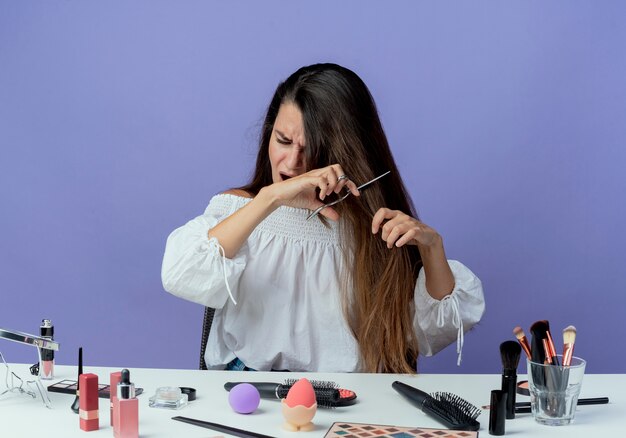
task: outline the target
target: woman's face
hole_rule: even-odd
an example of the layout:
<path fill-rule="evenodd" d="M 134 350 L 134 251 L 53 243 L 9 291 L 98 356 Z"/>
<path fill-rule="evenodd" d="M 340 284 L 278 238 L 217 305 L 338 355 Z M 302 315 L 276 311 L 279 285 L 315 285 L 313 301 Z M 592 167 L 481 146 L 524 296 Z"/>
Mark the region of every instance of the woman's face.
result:
<path fill-rule="evenodd" d="M 301 112 L 295 104 L 288 102 L 281 105 L 275 121 L 269 143 L 269 154 L 272 170 L 272 177 L 274 183 L 283 181 L 289 178 L 303 174 L 306 170 L 304 153 L 305 143 L 303 122 Z"/>

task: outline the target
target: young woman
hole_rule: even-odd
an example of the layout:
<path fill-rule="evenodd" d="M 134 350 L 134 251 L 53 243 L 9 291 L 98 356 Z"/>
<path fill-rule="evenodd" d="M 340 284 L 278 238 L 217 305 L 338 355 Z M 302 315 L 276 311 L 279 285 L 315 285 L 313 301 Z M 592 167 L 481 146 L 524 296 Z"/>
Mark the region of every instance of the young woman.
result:
<path fill-rule="evenodd" d="M 480 280 L 460 262 L 446 260 L 442 238 L 434 229 L 419 221 L 392 156 L 373 98 L 363 81 L 351 70 L 334 64 L 318 64 L 299 69 L 279 85 L 269 105 L 262 130 L 256 168 L 249 184 L 212 197 L 205 213 L 172 232 L 167 241 L 162 270 L 164 289 L 182 298 L 217 309 L 206 349 L 205 362 L 211 368 L 337 372 L 348 371 L 415 373 L 418 354 L 432 355 L 456 340 L 459 359 L 464 334 L 483 316 L 484 300 Z M 342 202 L 322 210 L 319 216 L 306 220 L 311 211 L 347 192 L 352 193 Z M 390 170 L 388 174 L 360 193 L 356 187 Z"/>

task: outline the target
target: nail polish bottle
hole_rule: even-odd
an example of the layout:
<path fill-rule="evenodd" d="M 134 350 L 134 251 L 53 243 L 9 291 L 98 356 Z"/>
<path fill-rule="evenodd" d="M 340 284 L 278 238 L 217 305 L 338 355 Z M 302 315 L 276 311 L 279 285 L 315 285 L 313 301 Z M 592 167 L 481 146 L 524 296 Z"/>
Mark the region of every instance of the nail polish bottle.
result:
<path fill-rule="evenodd" d="M 123 369 L 121 373 L 121 381 L 117 387 L 117 400 L 114 406 L 114 436 L 117 438 L 138 438 L 138 400 L 135 396 L 135 389 L 134 384 L 130 382 L 130 373 L 128 369 Z"/>

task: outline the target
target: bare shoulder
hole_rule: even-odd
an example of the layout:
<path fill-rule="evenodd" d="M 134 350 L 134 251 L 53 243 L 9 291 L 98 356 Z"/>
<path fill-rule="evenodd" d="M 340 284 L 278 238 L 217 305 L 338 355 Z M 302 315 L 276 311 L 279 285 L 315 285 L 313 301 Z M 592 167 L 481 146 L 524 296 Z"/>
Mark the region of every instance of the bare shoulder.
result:
<path fill-rule="evenodd" d="M 243 190 L 239 189 L 230 189 L 222 193 L 225 194 L 232 195 L 241 197 L 246 198 L 252 198 L 253 196 L 249 193 Z"/>

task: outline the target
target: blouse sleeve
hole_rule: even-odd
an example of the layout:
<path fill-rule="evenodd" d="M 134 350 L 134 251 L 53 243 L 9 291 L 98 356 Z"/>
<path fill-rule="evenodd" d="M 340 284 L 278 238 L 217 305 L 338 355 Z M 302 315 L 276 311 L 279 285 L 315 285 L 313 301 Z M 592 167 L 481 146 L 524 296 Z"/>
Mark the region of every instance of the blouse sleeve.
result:
<path fill-rule="evenodd" d="M 457 365 L 460 365 L 464 334 L 472 328 L 481 318 L 485 309 L 485 303 L 481 281 L 466 267 L 458 261 L 448 260 L 449 264 L 455 279 L 455 286 L 452 292 L 441 300 L 432 298 L 426 289 L 424 269 L 422 268 L 418 276 L 415 292 L 415 308 L 414 325 L 421 354 L 430 356 L 438 352 L 456 340 L 458 357 Z"/>
<path fill-rule="evenodd" d="M 232 211 L 228 214 L 213 207 L 213 201 L 207 208 L 204 214 L 195 218 L 171 233 L 167 240 L 161 273 L 162 281 L 165 290 L 181 298 L 213 308 L 222 308 L 226 303 L 229 297 L 236 303 L 230 291 L 236 291 L 236 286 L 245 267 L 246 261 L 244 247 L 231 259 L 226 258 L 217 238 L 208 238 L 208 231 L 228 216 Z"/>

